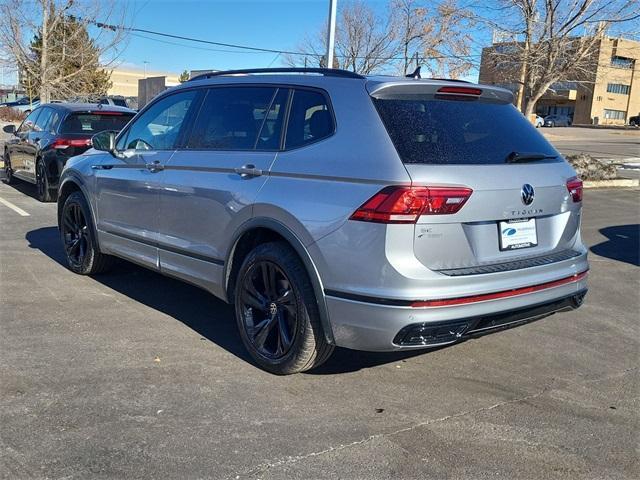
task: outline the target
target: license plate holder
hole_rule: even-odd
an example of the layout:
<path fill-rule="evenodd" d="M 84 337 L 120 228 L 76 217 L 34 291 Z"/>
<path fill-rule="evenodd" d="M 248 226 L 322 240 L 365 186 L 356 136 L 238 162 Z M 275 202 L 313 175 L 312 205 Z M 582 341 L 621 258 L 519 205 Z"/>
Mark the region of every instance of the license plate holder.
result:
<path fill-rule="evenodd" d="M 536 219 L 534 218 L 523 218 L 519 219 L 514 219 L 498 222 L 499 244 L 500 251 L 506 251 L 534 247 L 538 245 Z"/>

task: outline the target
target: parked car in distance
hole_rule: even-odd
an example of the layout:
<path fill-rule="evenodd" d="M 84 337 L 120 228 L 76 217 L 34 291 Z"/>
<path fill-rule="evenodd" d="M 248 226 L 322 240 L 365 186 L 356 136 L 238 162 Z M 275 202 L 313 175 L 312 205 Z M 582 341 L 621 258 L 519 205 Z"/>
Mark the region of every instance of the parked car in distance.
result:
<path fill-rule="evenodd" d="M 12 108 L 26 114 L 30 113 L 34 109 L 41 103 L 38 97 L 35 97 L 31 99 L 26 96 L 12 102 L 7 102 L 0 104 L 1 107 L 7 107 Z"/>
<path fill-rule="evenodd" d="M 14 135 L 4 144 L 5 181 L 11 183 L 15 178 L 36 184 L 38 200 L 46 202 L 55 198 L 60 173 L 68 159 L 85 151 L 90 147 L 90 139 L 94 134 L 104 130 L 118 131 L 136 114 L 132 110 L 116 107 L 99 107 L 95 105 L 59 103 L 52 103 L 38 107 L 26 117 L 20 126 L 8 125 L 3 128 L 5 132 Z"/>
<path fill-rule="evenodd" d="M 68 266 L 75 273 L 89 275 L 107 270 L 114 255 L 199 286 L 233 305 L 240 336 L 254 362 L 271 373 L 288 374 L 310 369 L 326 361 L 335 346 L 370 351 L 410 350 L 451 344 L 476 335 L 579 307 L 587 289 L 587 252 L 580 235 L 582 184 L 569 164 L 513 105 L 513 94 L 502 88 L 443 80 L 364 76 L 342 70 L 285 68 L 216 72 L 198 76 L 155 97 L 118 135 L 105 131 L 93 137 L 94 148 L 68 161 L 62 174 L 58 200 L 58 224 Z"/>
<path fill-rule="evenodd" d="M 137 109 L 137 97 L 127 97 L 119 95 L 110 95 L 106 96 L 85 96 L 70 98 L 68 101 L 72 103 L 93 103 L 101 105 L 116 106 L 128 108 L 135 110 Z"/>
<path fill-rule="evenodd" d="M 538 115 L 536 115 L 535 121 L 534 123 L 536 128 L 539 128 L 543 126 L 544 124 L 544 119 L 542 116 Z"/>
<path fill-rule="evenodd" d="M 629 125 L 633 126 L 640 127 L 640 114 L 636 116 L 629 117 Z"/>
<path fill-rule="evenodd" d="M 559 115 L 553 114 L 545 117 L 544 120 L 544 126 L 546 127 L 571 126 L 572 122 L 570 117 L 566 115 Z"/>

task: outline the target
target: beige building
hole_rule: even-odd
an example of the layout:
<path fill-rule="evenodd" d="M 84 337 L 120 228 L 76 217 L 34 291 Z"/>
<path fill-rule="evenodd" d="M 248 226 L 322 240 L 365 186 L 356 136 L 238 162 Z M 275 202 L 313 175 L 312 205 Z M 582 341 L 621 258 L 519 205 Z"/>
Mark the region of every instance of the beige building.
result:
<path fill-rule="evenodd" d="M 574 124 L 626 124 L 629 118 L 640 114 L 640 42 L 621 38 L 604 37 L 600 40 L 596 55 L 594 71 L 579 83 L 570 79 L 554 84 L 537 103 L 535 112 L 541 115 L 560 114 L 572 116 Z M 501 64 L 492 60 L 494 52 L 508 53 L 509 44 L 499 44 L 483 49 L 479 79 L 480 83 L 500 85 L 513 90 L 517 89 L 515 72 L 514 63 L 506 62 L 508 69 L 502 69 Z"/>
<path fill-rule="evenodd" d="M 180 83 L 178 79 L 179 74 L 171 72 L 161 72 L 148 70 L 145 74 L 144 69 L 127 68 L 121 67 L 113 70 L 111 76 L 112 87 L 108 91 L 108 95 L 118 95 L 128 97 L 138 97 L 138 81 L 142 79 L 153 77 L 166 77 L 165 83 L 166 87 L 178 85 Z"/>

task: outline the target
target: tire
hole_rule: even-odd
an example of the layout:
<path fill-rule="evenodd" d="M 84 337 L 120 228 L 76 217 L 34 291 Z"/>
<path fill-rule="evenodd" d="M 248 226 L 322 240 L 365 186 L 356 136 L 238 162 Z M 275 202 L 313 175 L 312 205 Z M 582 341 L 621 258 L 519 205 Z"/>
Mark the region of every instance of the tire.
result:
<path fill-rule="evenodd" d="M 287 375 L 312 369 L 326 361 L 334 350 L 334 346 L 327 343 L 321 326 L 317 303 L 312 286 L 305 268 L 298 256 L 285 242 L 273 242 L 259 245 L 246 256 L 239 270 L 235 284 L 234 298 L 236 319 L 243 343 L 254 361 L 265 370 L 278 375 Z"/>
<path fill-rule="evenodd" d="M 5 151 L 4 157 L 4 161 L 5 177 L 3 180 L 3 182 L 10 185 L 15 184 L 15 179 L 13 176 L 13 170 L 11 169 L 9 157 L 8 152 Z"/>
<path fill-rule="evenodd" d="M 95 232 L 90 209 L 83 194 L 79 192 L 73 192 L 64 203 L 60 217 L 59 229 L 66 259 L 68 268 L 75 273 L 82 275 L 92 275 L 105 272 L 111 267 L 114 261 L 114 257 L 102 254 L 99 250 L 95 236 Z"/>
<path fill-rule="evenodd" d="M 44 203 L 53 201 L 53 196 L 51 191 L 46 173 L 46 167 L 42 159 L 38 159 L 36 163 L 36 194 L 39 201 Z"/>

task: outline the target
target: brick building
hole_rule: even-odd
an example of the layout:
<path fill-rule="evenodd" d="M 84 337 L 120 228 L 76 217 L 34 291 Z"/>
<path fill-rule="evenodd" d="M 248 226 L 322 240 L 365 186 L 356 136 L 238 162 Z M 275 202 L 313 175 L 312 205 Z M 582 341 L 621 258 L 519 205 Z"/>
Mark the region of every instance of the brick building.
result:
<path fill-rule="evenodd" d="M 640 114 L 640 42 L 622 38 L 604 37 L 600 41 L 594 53 L 594 69 L 578 81 L 567 79 L 553 85 L 537 103 L 535 112 L 541 115 L 554 114 L 572 115 L 574 124 L 626 124 L 629 118 Z M 517 62 L 495 62 L 497 52 L 503 60 L 507 56 L 512 45 L 505 43 L 483 48 L 479 79 L 480 83 L 499 85 L 517 91 Z"/>

